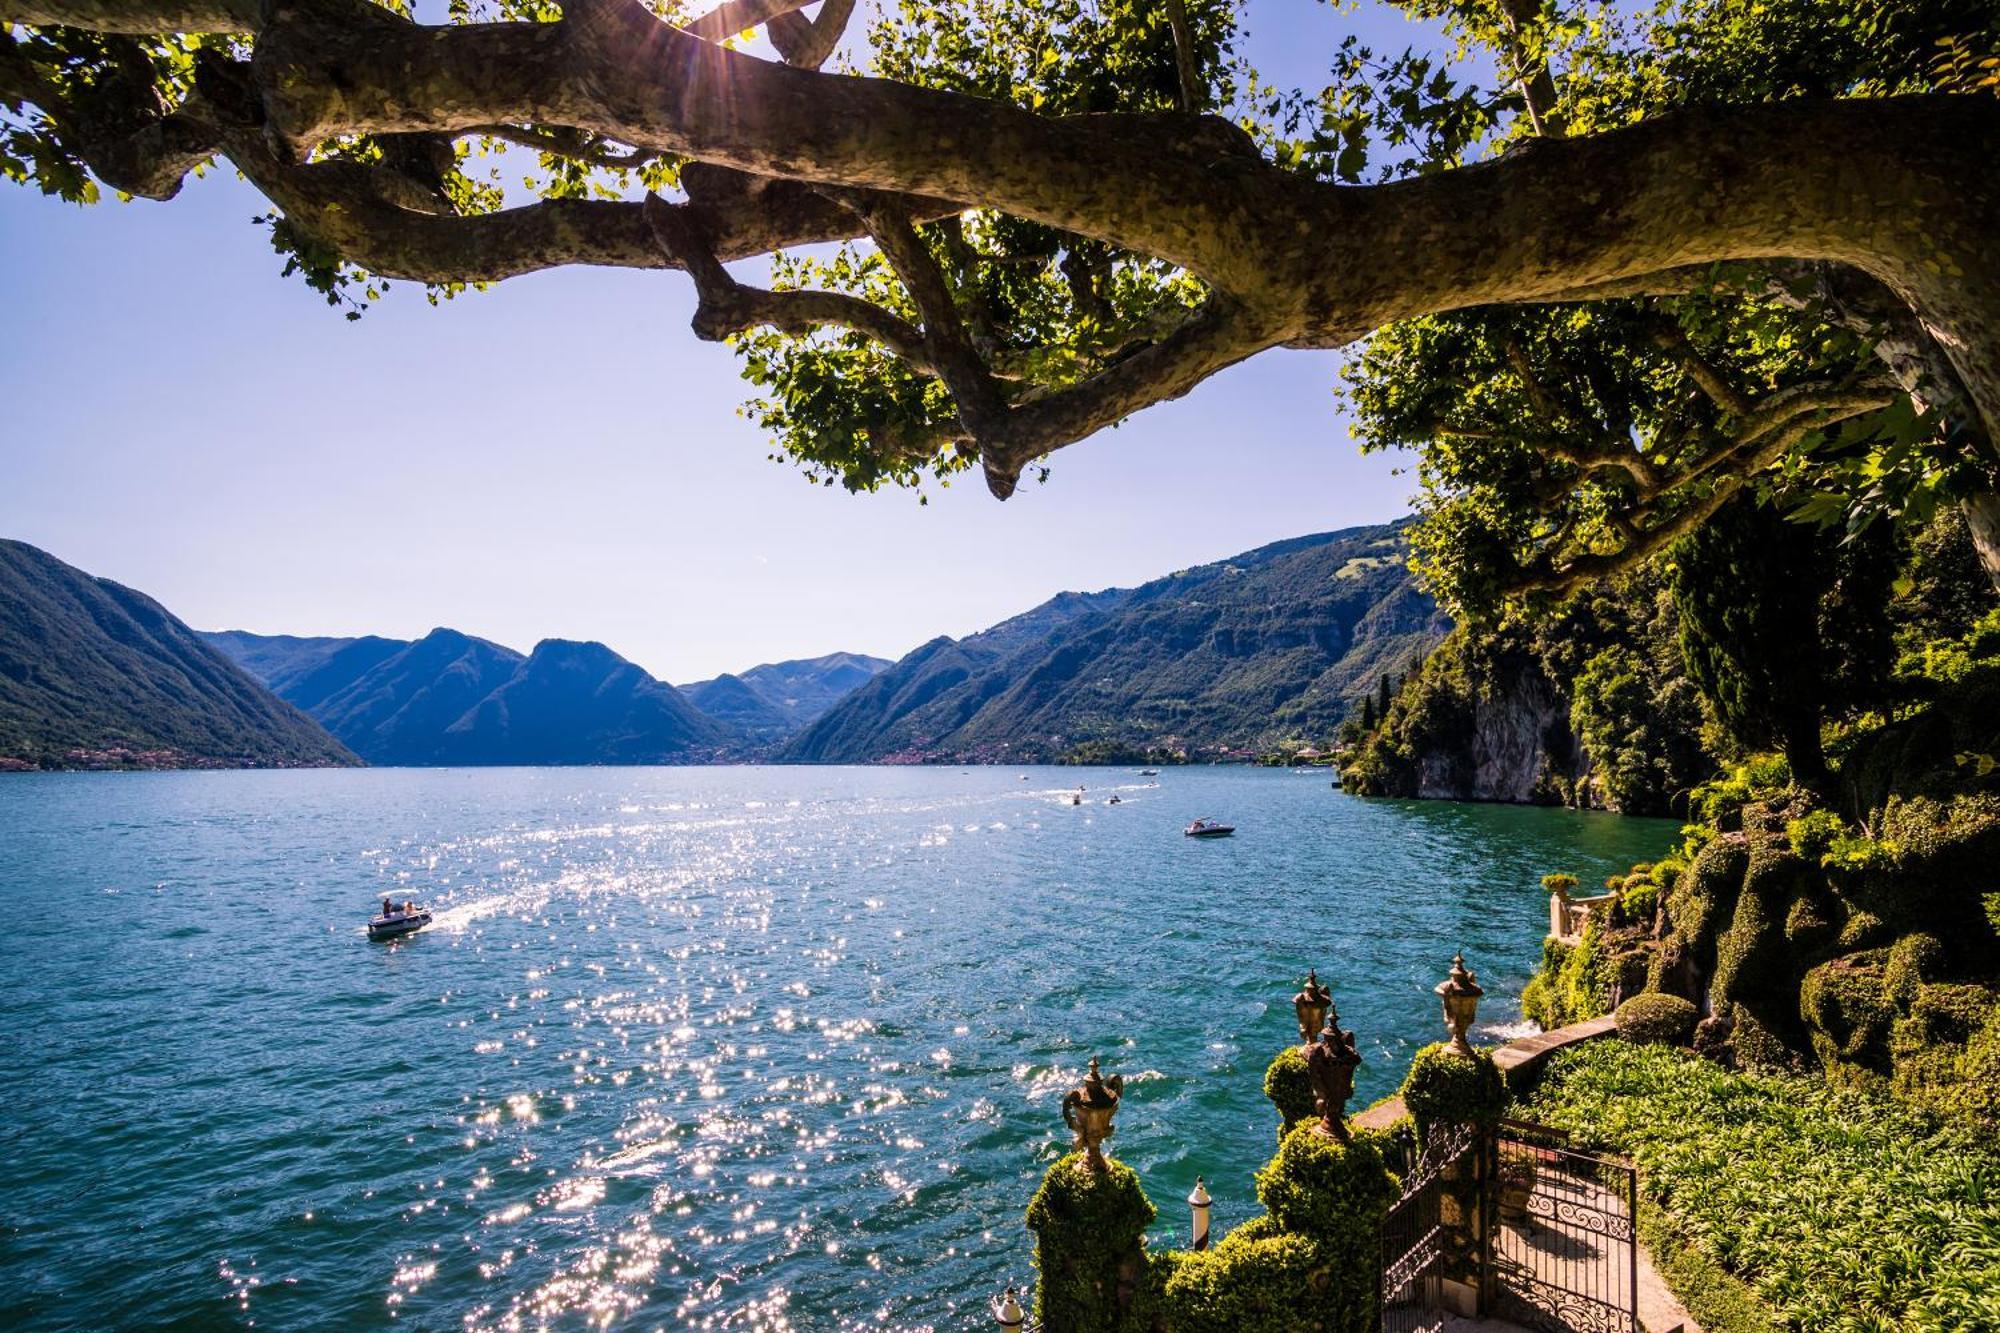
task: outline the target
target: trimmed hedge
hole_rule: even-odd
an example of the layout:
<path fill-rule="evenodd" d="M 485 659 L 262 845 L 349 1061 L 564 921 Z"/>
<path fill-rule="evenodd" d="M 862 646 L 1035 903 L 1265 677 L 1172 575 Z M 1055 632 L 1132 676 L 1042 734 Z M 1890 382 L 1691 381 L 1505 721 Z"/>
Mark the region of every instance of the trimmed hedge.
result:
<path fill-rule="evenodd" d="M 1636 996 L 1622 1003 L 1613 1015 L 1619 1037 L 1637 1044 L 1662 1044 L 1684 1047 L 1690 1043 L 1699 1015 L 1694 1004 L 1681 997 L 1664 994 L 1647 993 Z"/>
<path fill-rule="evenodd" d="M 1317 1099 L 1310 1082 L 1306 1057 L 1300 1046 L 1292 1045 L 1281 1050 L 1269 1063 L 1262 1088 L 1281 1116 L 1281 1124 L 1278 1132 L 1280 1140 L 1297 1124 L 1317 1117 Z"/>
<path fill-rule="evenodd" d="M 1478 1050 L 1470 1060 L 1452 1052 L 1447 1044 L 1435 1043 L 1418 1050 L 1400 1091 L 1407 1110 L 1415 1120 L 1420 1138 L 1427 1138 L 1432 1126 L 1461 1123 L 1492 1125 L 1504 1116 L 1511 1100 L 1504 1081 L 1490 1054 Z"/>
<path fill-rule="evenodd" d="M 1157 1215 L 1132 1168 L 1111 1159 L 1105 1172 L 1092 1171 L 1083 1152 L 1071 1152 L 1051 1166 L 1027 1210 L 1026 1223 L 1036 1236 L 1035 1265 L 1038 1271 L 1035 1312 L 1048 1333 L 1085 1333 L 1145 1327 L 1133 1303 L 1146 1271 L 1142 1237 Z"/>

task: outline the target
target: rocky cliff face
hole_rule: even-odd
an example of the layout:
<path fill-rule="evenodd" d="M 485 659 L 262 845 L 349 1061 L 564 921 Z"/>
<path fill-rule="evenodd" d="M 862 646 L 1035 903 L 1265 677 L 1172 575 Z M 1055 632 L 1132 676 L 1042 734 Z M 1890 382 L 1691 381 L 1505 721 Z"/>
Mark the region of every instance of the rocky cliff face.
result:
<path fill-rule="evenodd" d="M 1416 795 L 1421 798 L 1545 804 L 1566 803 L 1602 808 L 1598 787 L 1587 781 L 1589 758 L 1569 724 L 1570 700 L 1538 667 L 1491 680 L 1486 695 L 1473 701 L 1471 726 L 1462 746 L 1426 752 L 1419 757 Z"/>
<path fill-rule="evenodd" d="M 1374 731 L 1363 737 L 1343 765 L 1343 785 L 1362 795 L 1569 805 L 1644 814 L 1668 814 L 1675 798 L 1714 770 L 1701 738 L 1702 710 L 1681 668 L 1674 623 L 1655 581 L 1639 580 L 1593 593 L 1550 620 L 1497 627 L 1460 626 L 1413 672 Z"/>

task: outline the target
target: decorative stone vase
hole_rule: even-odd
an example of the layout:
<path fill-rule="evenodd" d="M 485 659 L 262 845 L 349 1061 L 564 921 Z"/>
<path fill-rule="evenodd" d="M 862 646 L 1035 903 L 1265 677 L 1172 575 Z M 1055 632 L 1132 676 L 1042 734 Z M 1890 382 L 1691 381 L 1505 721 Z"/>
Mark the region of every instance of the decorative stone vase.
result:
<path fill-rule="evenodd" d="M 1309 1046 L 1314 1042 L 1332 1005 L 1332 996 L 1329 989 L 1317 982 L 1316 969 L 1309 969 L 1308 979 L 1301 991 L 1292 997 L 1302 1044 Z"/>
<path fill-rule="evenodd" d="M 1474 974 L 1465 968 L 1463 956 L 1461 951 L 1455 956 L 1452 969 L 1447 979 L 1434 989 L 1442 1001 L 1445 1021 L 1451 1034 L 1450 1049 L 1456 1054 L 1468 1059 L 1474 1054 L 1466 1035 L 1475 1018 L 1479 999 L 1483 994 L 1483 988 L 1477 985 Z"/>
<path fill-rule="evenodd" d="M 1122 1094 L 1123 1081 L 1122 1074 L 1105 1078 L 1100 1075 L 1098 1061 L 1094 1056 L 1089 1063 L 1089 1072 L 1083 1083 L 1066 1094 L 1062 1104 L 1062 1112 L 1066 1125 L 1072 1130 L 1076 1147 L 1085 1152 L 1087 1163 L 1091 1170 L 1102 1173 L 1108 1167 L 1100 1151 L 1100 1144 L 1113 1133 L 1112 1123 Z"/>

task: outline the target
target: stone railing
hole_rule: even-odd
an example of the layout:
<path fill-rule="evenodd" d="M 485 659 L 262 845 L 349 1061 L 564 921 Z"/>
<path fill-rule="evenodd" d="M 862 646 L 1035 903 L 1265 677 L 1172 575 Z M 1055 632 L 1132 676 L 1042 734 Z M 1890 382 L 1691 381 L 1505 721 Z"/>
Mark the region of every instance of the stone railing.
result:
<path fill-rule="evenodd" d="M 1578 899 L 1570 897 L 1565 891 L 1557 890 L 1550 895 L 1550 934 L 1562 942 L 1573 944 L 1579 940 L 1592 913 L 1615 902 L 1618 895 L 1610 893 L 1594 897 Z"/>

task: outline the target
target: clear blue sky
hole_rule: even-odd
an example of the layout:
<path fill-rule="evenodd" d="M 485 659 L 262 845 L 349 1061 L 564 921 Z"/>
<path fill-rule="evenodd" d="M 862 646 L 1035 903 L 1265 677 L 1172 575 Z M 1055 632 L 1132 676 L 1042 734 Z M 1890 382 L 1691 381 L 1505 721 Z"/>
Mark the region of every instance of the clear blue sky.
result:
<path fill-rule="evenodd" d="M 441 623 L 524 649 L 542 637 L 597 638 L 667 680 L 688 680 L 769 660 L 848 649 L 893 657 L 940 633 L 968 634 L 1062 590 L 1134 583 L 1275 539 L 1402 514 L 1411 488 L 1391 458 L 1360 458 L 1331 404 L 1335 354 L 1270 352 L 1055 458 L 1052 478 L 1000 505 L 972 478 L 919 504 L 907 492 L 862 496 L 807 486 L 734 411 L 744 396 L 731 352 L 690 335 L 691 291 L 681 275 L 574 270 L 528 276 L 434 309 L 407 286 L 351 324 L 281 268 L 252 219 L 264 202 L 226 170 L 190 184 L 176 201 L 75 209 L 18 188 L 0 189 L 0 532 L 151 594 L 193 626 L 278 633 L 418 635 Z M 1252 12 L 1250 54 L 1269 79 L 1318 88 L 1339 34 L 1355 25 L 1398 45 L 1424 34 L 1379 11 L 1347 16 L 1313 0 L 1259 0 Z"/>

